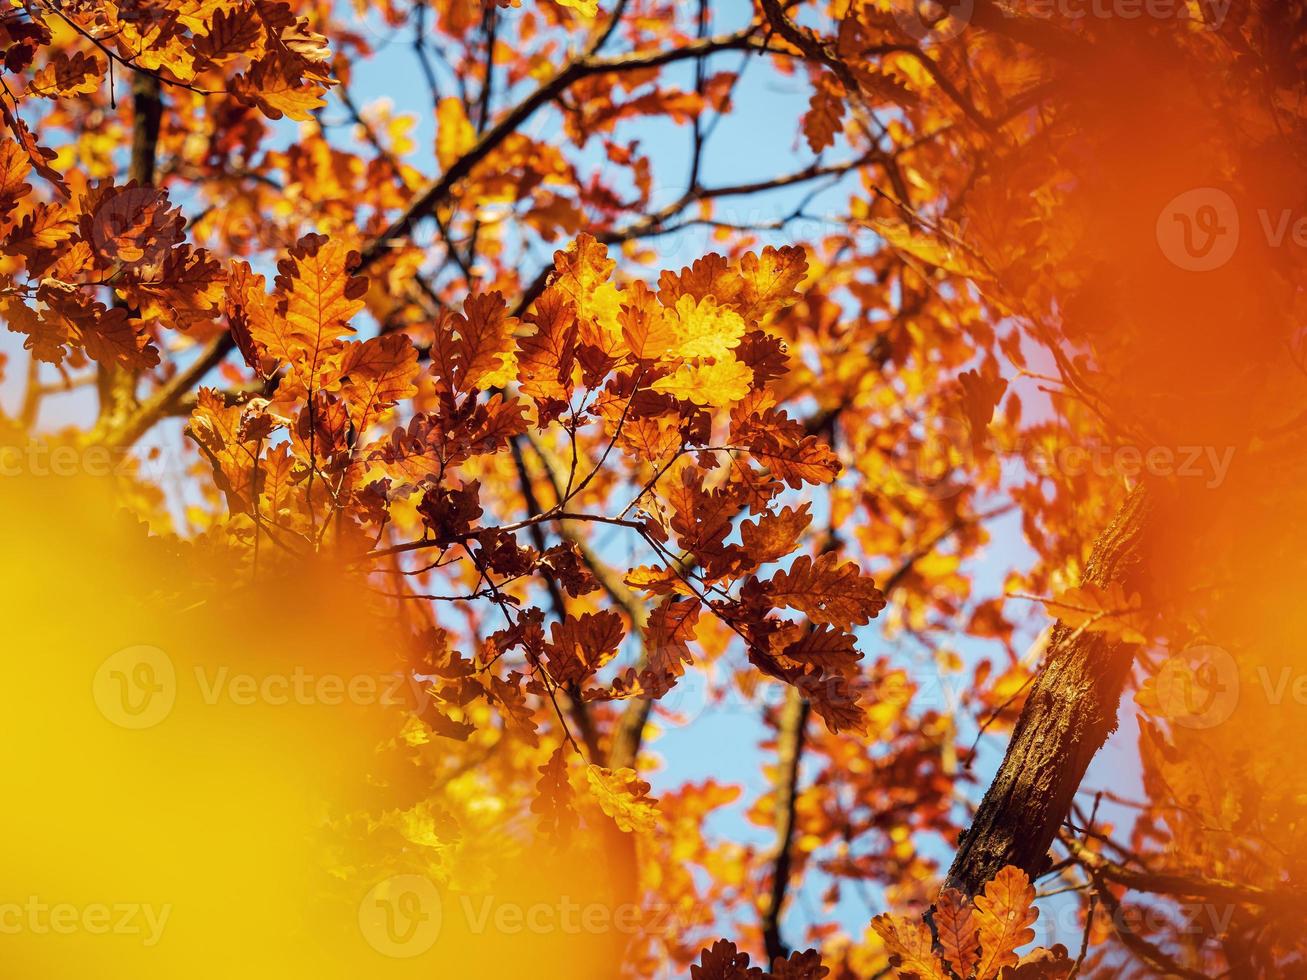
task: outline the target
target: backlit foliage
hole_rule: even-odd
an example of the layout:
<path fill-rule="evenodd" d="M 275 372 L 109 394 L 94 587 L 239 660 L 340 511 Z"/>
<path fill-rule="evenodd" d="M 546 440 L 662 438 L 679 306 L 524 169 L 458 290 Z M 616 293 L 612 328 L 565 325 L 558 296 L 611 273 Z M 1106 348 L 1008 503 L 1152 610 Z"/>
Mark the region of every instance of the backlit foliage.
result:
<path fill-rule="evenodd" d="M 1 894 L 132 887 L 176 905 L 173 933 L 154 950 L 20 934 L 0 955 L 14 975 L 213 976 L 508 976 L 976 980 L 1122 976 L 1295 976 L 1301 974 L 1307 778 L 1283 757 L 1307 732 L 1296 681 L 1303 666 L 1303 250 L 1289 229 L 1304 186 L 1303 12 L 1297 3 L 1176 1 L 1171 17 L 1069 16 L 979 0 L 960 16 L 904 0 L 704 3 L 629 0 L 9 0 L 0 9 L 0 276 L 3 507 L 18 518 L 4 589 L 13 678 L 0 705 L 48 756 L 16 764 L 8 838 L 24 849 Z M 944 881 L 995 776 L 1008 737 L 1061 746 L 1053 766 L 1015 776 L 1050 800 L 1076 772 L 1035 860 Z M 157 649 L 177 675 L 174 716 L 130 735 L 84 694 L 112 654 Z M 1228 264 L 1197 273 L 1167 252 L 1174 201 L 1195 188 L 1237 201 L 1243 236 Z M 1141 556 L 1112 546 L 1142 493 L 1152 504 Z M 253 676 L 251 711 L 226 703 L 212 677 Z M 1091 657 L 1086 690 L 1056 684 L 1066 651 Z M 419 902 L 407 940 L 368 916 Z M 511 928 L 501 910 L 549 910 L 548 925 Z M 1067 724 L 1031 733 L 1024 721 L 1054 703 Z M 605 923 L 571 929 L 557 917 L 575 902 Z M 1101 674 L 1107 708 L 1076 714 Z M 308 671 L 309 694 L 269 694 Z"/>

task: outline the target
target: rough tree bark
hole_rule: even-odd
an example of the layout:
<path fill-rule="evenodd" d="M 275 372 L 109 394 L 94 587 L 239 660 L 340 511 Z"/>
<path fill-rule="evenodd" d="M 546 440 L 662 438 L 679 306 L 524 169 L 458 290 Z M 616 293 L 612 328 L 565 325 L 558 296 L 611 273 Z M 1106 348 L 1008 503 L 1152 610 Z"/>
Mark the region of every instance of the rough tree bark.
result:
<path fill-rule="evenodd" d="M 1049 850 L 1092 758 L 1116 726 L 1119 700 L 1134 659 L 1135 645 L 1111 641 L 1104 633 L 1078 632 L 1059 622 L 1054 628 L 1047 653 L 1021 713 L 1003 761 L 983 799 L 970 829 L 963 834 L 945 885 L 973 895 L 1006 864 L 1019 867 L 1033 877 L 1044 868 Z M 1156 489 L 1140 486 L 1133 490 L 1108 527 L 1094 543 L 1084 581 L 1103 587 L 1120 582 L 1128 592 L 1140 590 L 1145 550 L 1143 542 L 1157 511 Z"/>

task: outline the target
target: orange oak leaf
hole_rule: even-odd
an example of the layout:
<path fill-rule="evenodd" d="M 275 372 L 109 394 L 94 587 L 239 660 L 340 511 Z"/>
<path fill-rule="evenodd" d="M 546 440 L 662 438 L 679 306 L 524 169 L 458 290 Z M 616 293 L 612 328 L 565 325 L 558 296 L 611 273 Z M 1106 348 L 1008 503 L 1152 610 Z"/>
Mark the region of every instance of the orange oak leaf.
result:
<path fill-rule="evenodd" d="M 803 533 L 811 522 L 810 504 L 806 502 L 797 508 L 786 507 L 777 513 L 764 513 L 756 522 L 746 521 L 739 525 L 742 543 L 750 558 L 756 565 L 777 561 L 794 551 Z"/>
<path fill-rule="evenodd" d="M 556 682 L 565 686 L 578 685 L 589 678 L 616 655 L 624 635 L 621 619 L 618 613 L 611 609 L 595 613 L 583 613 L 576 617 L 569 615 L 562 621 L 553 623 L 550 640 L 545 645 L 551 675 Z"/>
<path fill-rule="evenodd" d="M 843 99 L 835 87 L 835 83 L 825 78 L 815 87 L 809 109 L 803 120 L 803 129 L 809 146 L 815 154 L 834 144 L 836 136 L 839 132 L 845 107 Z"/>
<path fill-rule="evenodd" d="M 920 980 L 948 980 L 947 974 L 933 951 L 931 933 L 926 924 L 921 920 L 881 913 L 872 919 L 871 926 L 884 943 L 899 977 Z"/>
<path fill-rule="evenodd" d="M 973 913 L 972 903 L 957 889 L 945 889 L 940 894 L 935 906 L 935 923 L 938 934 L 941 953 L 946 963 L 959 977 L 970 977 L 979 959 L 979 925 Z"/>
<path fill-rule="evenodd" d="M 983 894 L 975 897 L 974 902 L 981 946 L 981 953 L 976 975 L 979 980 L 988 980 L 997 976 L 1004 967 L 1017 965 L 1019 959 L 1016 950 L 1034 939 L 1034 931 L 1028 927 L 1035 922 L 1040 912 L 1033 905 L 1035 893 L 1028 877 L 1022 870 L 1009 866 L 1002 869 L 984 888 Z"/>
<path fill-rule="evenodd" d="M 106 72 L 106 63 L 96 54 L 76 51 L 71 54 L 56 52 L 50 62 L 32 78 L 31 85 L 33 91 L 48 98 L 69 97 L 93 93 L 100 85 Z"/>
<path fill-rule="evenodd" d="M 642 676 L 643 686 L 655 697 L 669 689 L 684 672 L 685 665 L 694 662 L 689 646 L 695 636 L 695 629 L 700 610 L 699 599 L 679 599 L 669 595 L 650 615 L 644 631 L 644 647 L 648 662 L 648 669 Z"/>
<path fill-rule="evenodd" d="M 349 404 L 351 422 L 356 432 L 363 433 L 380 413 L 418 392 L 415 382 L 418 373 L 417 350 L 405 335 L 391 334 L 369 339 L 361 343 L 346 343 L 338 370 L 344 381 L 341 392 Z"/>
<path fill-rule="evenodd" d="M 444 314 L 438 324 L 431 351 L 432 373 L 453 390 L 461 392 L 504 386 L 515 377 L 517 368 L 513 342 L 517 321 L 508 315 L 504 298 L 498 291 L 486 294 L 474 294 L 465 299 L 463 313 Z"/>
<path fill-rule="evenodd" d="M 340 240 L 310 233 L 301 239 L 279 263 L 276 281 L 277 315 L 268 322 L 250 321 L 250 328 L 256 341 L 291 368 L 291 380 L 308 390 L 334 380 L 329 374 L 332 355 L 341 351 L 340 338 L 354 332 L 349 320 L 364 306 L 362 298 L 368 289 L 368 279 L 349 273 L 357 260 L 357 253 L 349 252 Z"/>
<path fill-rule="evenodd" d="M 815 623 L 831 625 L 843 630 L 870 622 L 885 605 L 885 599 L 870 577 L 864 576 L 853 562 L 841 564 L 837 555 L 827 551 L 814 560 L 805 555 L 799 556 L 789 569 L 778 571 L 765 585 L 766 593 L 776 604 L 801 611 Z"/>

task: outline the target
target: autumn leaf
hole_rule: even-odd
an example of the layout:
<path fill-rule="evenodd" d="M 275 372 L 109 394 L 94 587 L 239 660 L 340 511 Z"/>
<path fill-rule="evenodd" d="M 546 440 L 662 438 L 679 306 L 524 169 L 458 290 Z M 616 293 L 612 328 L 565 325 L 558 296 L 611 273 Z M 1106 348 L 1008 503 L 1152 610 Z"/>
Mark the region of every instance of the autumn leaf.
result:
<path fill-rule="evenodd" d="M 256 484 L 255 461 L 258 438 L 242 427 L 242 409 L 238 406 L 228 406 L 216 390 L 205 388 L 198 393 L 196 407 L 187 426 L 187 434 L 194 440 L 211 463 L 218 486 L 226 494 L 232 510 L 238 512 L 248 509 L 254 499 Z"/>
<path fill-rule="evenodd" d="M 670 325 L 674 339 L 668 351 L 681 358 L 726 358 L 742 337 L 746 328 L 743 318 L 732 309 L 720 307 L 710 297 L 696 302 L 690 296 L 681 296 L 675 306 L 676 317 Z"/>
<path fill-rule="evenodd" d="M 830 969 L 823 965 L 821 955 L 817 950 L 810 949 L 805 951 L 795 951 L 785 959 L 778 959 L 773 963 L 771 977 L 775 980 L 821 980 L 831 975 Z"/>
<path fill-rule="evenodd" d="M 364 432 L 380 413 L 417 393 L 418 353 L 409 339 L 402 335 L 386 335 L 345 345 L 339 368 L 343 381 L 342 394 L 350 405 L 351 422 L 357 432 Z"/>
<path fill-rule="evenodd" d="M 656 822 L 655 800 L 648 797 L 649 785 L 640 780 L 633 770 L 624 768 L 613 771 L 591 763 L 587 769 L 587 779 L 593 796 L 605 813 L 615 821 L 619 829 L 628 833 L 639 832 L 643 833 L 652 830 Z"/>
<path fill-rule="evenodd" d="M 1059 943 L 1050 948 L 1039 948 L 1022 957 L 1016 966 L 1005 966 L 999 975 L 999 980 L 1067 980 L 1075 967 L 1075 963 L 1069 958 L 1067 948 Z"/>
<path fill-rule="evenodd" d="M 340 338 L 355 331 L 349 322 L 363 306 L 362 298 L 368 287 L 367 279 L 349 274 L 358 254 L 347 251 L 342 242 L 319 235 L 308 235 L 301 239 L 278 264 L 279 275 L 275 279 L 276 316 L 251 320 L 249 326 L 253 340 L 289 367 L 292 381 L 307 390 L 335 380 L 329 373 L 333 367 L 332 356 L 341 350 Z"/>
<path fill-rule="evenodd" d="M 31 163 L 18 143 L 10 139 L 2 139 L 0 143 L 0 213 L 8 214 L 21 199 L 31 192 L 31 186 L 25 182 L 31 170 Z"/>
<path fill-rule="evenodd" d="M 756 522 L 745 521 L 740 526 L 742 544 L 752 560 L 758 565 L 776 561 L 792 553 L 796 548 L 803 533 L 811 522 L 810 505 L 805 503 L 798 508 L 786 507 L 779 512 L 763 514 Z"/>
<path fill-rule="evenodd" d="M 475 131 L 468 119 L 461 100 L 450 96 L 440 100 L 436 110 L 437 132 L 436 150 L 437 161 L 442 169 L 446 170 L 472 147 L 476 138 Z"/>
<path fill-rule="evenodd" d="M 578 685 L 589 678 L 616 655 L 624 634 L 619 614 L 612 610 L 604 610 L 598 613 L 582 613 L 579 617 L 568 616 L 561 622 L 553 623 L 551 638 L 546 646 L 550 672 L 556 682 L 565 686 Z"/>
<path fill-rule="evenodd" d="M 312 112 L 325 106 L 327 102 L 322 97 L 327 87 L 317 80 L 306 80 L 296 70 L 296 63 L 286 54 L 278 52 L 271 54 L 255 63 L 248 73 L 234 78 L 234 90 L 256 104 L 270 118 L 276 121 L 285 117 L 298 121 L 312 120 Z"/>
<path fill-rule="evenodd" d="M 609 279 L 617 263 L 608 256 L 606 247 L 588 233 L 581 233 L 569 248 L 555 252 L 555 274 L 552 285 L 570 300 L 576 312 L 580 342 L 590 345 L 606 354 L 618 354 L 623 348 L 624 343 L 619 317 L 624 296 Z"/>
<path fill-rule="evenodd" d="M 949 980 L 932 949 L 932 940 L 929 928 L 921 920 L 882 914 L 871 919 L 872 930 L 882 939 L 899 976 L 919 980 Z"/>
<path fill-rule="evenodd" d="M 571 391 L 571 375 L 576 353 L 577 331 L 575 309 L 560 291 L 551 289 L 545 292 L 524 319 L 534 330 L 519 339 L 517 351 L 518 379 L 522 392 L 535 401 L 539 410 L 542 424 L 561 413 Z"/>
<path fill-rule="evenodd" d="M 1045 603 L 1067 628 L 1086 632 L 1110 634 L 1124 643 L 1143 643 L 1147 641 L 1145 622 L 1140 611 L 1140 596 L 1132 593 L 1128 598 L 1121 583 L 1112 583 L 1106 589 L 1091 583 L 1086 583 L 1078 587 L 1063 591 Z"/>
<path fill-rule="evenodd" d="M 100 85 L 106 70 L 105 63 L 96 55 L 78 51 L 70 55 L 58 51 L 49 64 L 34 76 L 31 83 L 33 91 L 49 98 L 69 97 L 94 92 Z"/>
<path fill-rule="evenodd" d="M 683 327 L 677 314 L 661 304 L 653 292 L 642 282 L 637 281 L 624 291 L 622 297 L 623 301 L 618 318 L 626 345 L 636 358 L 661 359 L 676 347 L 683 333 Z"/>
<path fill-rule="evenodd" d="M 681 599 L 669 596 L 650 614 L 644 633 L 644 647 L 648 661 L 648 668 L 642 679 L 643 686 L 655 697 L 669 689 L 684 673 L 685 665 L 694 662 L 689 646 L 695 635 L 695 627 L 700 611 L 700 602 L 696 599 Z"/>
<path fill-rule="evenodd" d="M 1034 940 L 1035 933 L 1028 927 L 1038 919 L 1039 912 L 1033 905 L 1035 893 L 1027 875 L 1018 868 L 1009 866 L 1002 869 L 992 880 L 985 884 L 983 894 L 975 896 L 976 922 L 979 930 L 981 953 L 976 976 L 980 980 L 988 980 L 999 975 L 1001 969 L 1018 964 L 1017 949 Z"/>
<path fill-rule="evenodd" d="M 972 902 L 956 889 L 944 889 L 935 903 L 934 921 L 939 939 L 940 950 L 946 964 L 960 977 L 970 977 L 980 957 L 979 938 L 979 926 L 973 911 Z"/>
<path fill-rule="evenodd" d="M 580 824 L 574 808 L 572 787 L 568 776 L 567 753 L 571 748 L 564 743 L 555 750 L 545 764 L 539 767 L 540 776 L 537 786 L 537 795 L 531 805 L 532 812 L 540 816 L 542 832 L 560 845 L 565 845 Z"/>
<path fill-rule="evenodd" d="M 594 19 L 598 14 L 598 0 L 553 0 L 560 6 L 575 10 L 584 17 L 588 19 Z"/>
<path fill-rule="evenodd" d="M 851 676 L 856 673 L 856 665 L 863 655 L 856 650 L 854 637 L 850 634 L 833 629 L 826 625 L 822 625 L 804 631 L 801 637 L 784 647 L 780 655 L 784 660 L 819 667 L 824 673 Z"/>
<path fill-rule="evenodd" d="M 741 315 L 749 322 L 761 322 L 793 303 L 797 297 L 797 287 L 803 282 L 808 271 L 807 257 L 804 248 L 794 245 L 778 247 L 768 246 L 759 253 L 747 252 L 740 261 L 740 290 L 734 301 Z"/>
<path fill-rule="evenodd" d="M 264 44 L 265 34 L 258 14 L 247 6 L 230 9 L 219 9 L 214 12 L 212 20 L 206 25 L 207 30 L 196 37 L 194 49 L 197 57 L 215 65 L 227 64 L 243 56 L 260 60 L 265 52 Z"/>
<path fill-rule="evenodd" d="M 877 218 L 868 220 L 869 226 L 893 248 L 914 260 L 969 278 L 982 281 L 992 278 L 987 270 L 982 266 L 962 243 L 942 232 L 933 234 L 915 229 L 903 221 Z"/>
<path fill-rule="evenodd" d="M 840 128 L 844 111 L 844 101 L 828 79 L 823 79 L 822 83 L 816 86 L 812 95 L 808 112 L 803 119 L 803 128 L 809 146 L 814 153 L 819 153 L 824 149 L 833 145 Z"/>
<path fill-rule="evenodd" d="M 514 377 L 516 366 L 509 341 L 517 321 L 506 316 L 506 303 L 499 293 L 492 293 L 479 297 L 470 297 L 464 306 L 464 316 L 455 318 L 455 325 L 461 340 L 461 384 L 466 387 L 483 389 L 502 386 Z"/>
<path fill-rule="evenodd" d="M 765 980 L 761 968 L 749 966 L 750 958 L 747 953 L 740 952 L 733 942 L 718 939 L 711 947 L 702 950 L 698 964 L 691 965 L 690 970 L 691 980 Z"/>
<path fill-rule="evenodd" d="M 752 373 L 748 367 L 730 355 L 725 355 L 719 359 L 703 362 L 682 364 L 670 376 L 656 380 L 651 387 L 683 400 L 704 406 L 723 407 L 733 404 L 747 395 L 752 382 Z"/>
<path fill-rule="evenodd" d="M 863 576 L 857 566 L 851 563 L 840 564 L 837 554 L 826 552 L 814 560 L 805 555 L 800 555 L 788 569 L 778 571 L 764 586 L 770 599 L 778 605 L 798 610 L 808 616 L 814 623 L 830 625 L 842 630 L 870 622 L 885 605 L 885 599 L 869 577 Z"/>

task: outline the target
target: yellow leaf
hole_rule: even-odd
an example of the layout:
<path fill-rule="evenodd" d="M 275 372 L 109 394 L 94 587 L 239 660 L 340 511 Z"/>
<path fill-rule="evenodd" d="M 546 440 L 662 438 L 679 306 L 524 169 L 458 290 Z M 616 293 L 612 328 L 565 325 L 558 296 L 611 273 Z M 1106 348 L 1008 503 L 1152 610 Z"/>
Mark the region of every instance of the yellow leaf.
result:
<path fill-rule="evenodd" d="M 616 264 L 608 255 L 606 246 L 587 233 L 581 233 L 569 248 L 555 252 L 556 287 L 573 302 L 576 312 L 580 340 L 615 356 L 625 351 L 625 344 L 619 319 L 624 295 L 609 281 Z"/>
<path fill-rule="evenodd" d="M 871 218 L 866 222 L 894 250 L 953 273 L 974 279 L 989 279 L 989 274 L 967 251 L 961 243 L 950 240 L 943 236 L 933 236 L 914 230 L 903 222 L 889 219 Z"/>
<path fill-rule="evenodd" d="M 598 14 L 598 0 L 554 0 L 561 6 L 566 7 L 577 11 L 583 16 L 589 19 L 595 18 Z"/>
<path fill-rule="evenodd" d="M 476 140 L 475 132 L 466 114 L 461 100 L 452 96 L 441 99 L 437 108 L 437 122 L 438 128 L 436 146 L 437 159 L 442 170 L 446 170 L 472 147 Z"/>
<path fill-rule="evenodd" d="M 650 786 L 639 779 L 634 769 L 624 768 L 614 771 L 591 763 L 587 771 L 587 777 L 591 791 L 602 810 L 614 820 L 623 832 L 647 832 L 653 829 L 655 819 L 655 800 L 647 796 Z"/>
<path fill-rule="evenodd" d="M 679 320 L 675 326 L 676 340 L 673 352 L 680 357 L 702 357 L 723 359 L 728 357 L 730 349 L 736 346 L 746 331 L 745 320 L 735 311 L 718 306 L 713 298 L 707 297 L 697 302 L 690 295 L 683 295 L 677 300 L 676 309 Z"/>
<path fill-rule="evenodd" d="M 750 392 L 753 379 L 752 370 L 729 354 L 716 362 L 684 363 L 670 376 L 657 380 L 651 387 L 655 390 L 666 392 L 674 397 L 705 406 L 726 407 L 744 399 Z"/>

